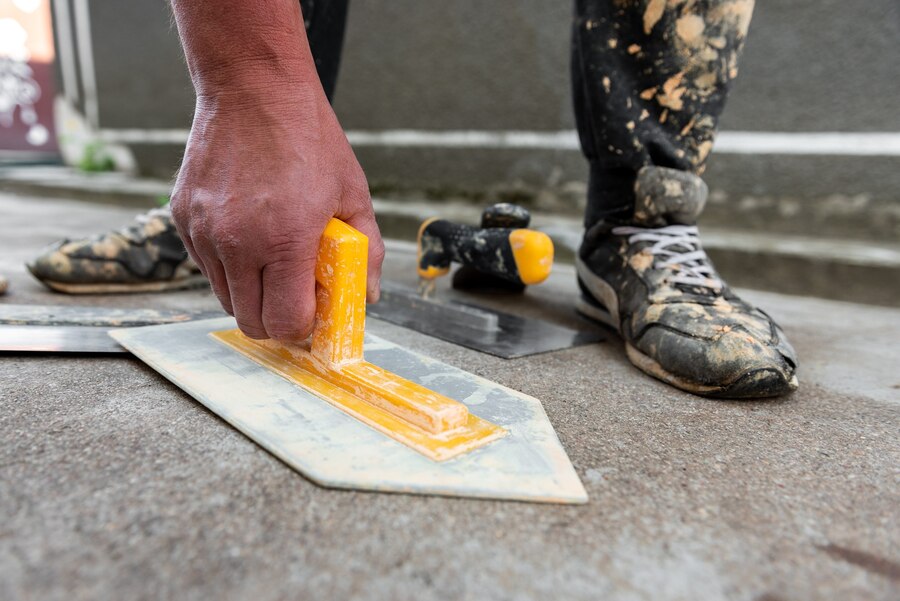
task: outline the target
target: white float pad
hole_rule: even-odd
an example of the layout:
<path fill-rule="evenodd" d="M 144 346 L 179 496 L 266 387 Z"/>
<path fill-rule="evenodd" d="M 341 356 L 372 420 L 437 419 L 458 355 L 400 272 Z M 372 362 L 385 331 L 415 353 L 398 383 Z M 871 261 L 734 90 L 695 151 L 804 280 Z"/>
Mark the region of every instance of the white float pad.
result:
<path fill-rule="evenodd" d="M 315 483 L 328 487 L 389 492 L 555 503 L 585 503 L 588 496 L 538 400 L 534 398 L 367 334 L 365 340 L 365 359 L 370 362 L 467 405 L 472 413 L 509 430 L 509 436 L 459 457 L 438 464 L 365 425 L 333 405 L 285 379 L 209 336 L 210 332 L 237 327 L 232 317 L 183 323 L 116 330 L 110 333 L 119 343 L 245 435 Z"/>

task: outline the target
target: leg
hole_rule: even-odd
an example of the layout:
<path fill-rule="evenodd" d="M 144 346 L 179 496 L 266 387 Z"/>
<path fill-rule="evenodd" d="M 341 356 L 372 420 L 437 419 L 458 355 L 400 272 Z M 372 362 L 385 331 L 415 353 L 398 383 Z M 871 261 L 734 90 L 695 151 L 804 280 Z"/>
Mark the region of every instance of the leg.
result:
<path fill-rule="evenodd" d="M 633 201 L 633 187 L 639 169 L 645 166 L 659 166 L 701 174 L 713 144 L 716 126 L 732 82 L 737 74 L 737 60 L 745 39 L 754 0 L 576 0 L 572 44 L 572 76 L 577 122 L 583 149 L 590 163 L 589 208 L 586 217 L 588 228 L 601 216 L 611 212 L 628 213 Z"/>
<path fill-rule="evenodd" d="M 300 0 L 301 8 L 303 14 L 309 45 L 315 61 L 318 75 L 328 99 L 332 101 L 338 74 L 346 22 L 349 5 L 349 0 Z"/>
<path fill-rule="evenodd" d="M 737 73 L 737 59 L 749 25 L 754 0 L 576 0 L 572 47 L 573 92 L 581 142 L 590 164 L 586 233 L 576 263 L 582 294 L 577 307 L 582 314 L 615 327 L 624 339 L 629 359 L 645 372 L 682 389 L 707 396 L 745 398 L 775 396 L 796 389 L 796 356 L 778 326 L 764 313 L 739 299 L 717 274 L 701 246 L 695 221 L 706 201 L 707 187 L 700 177 L 711 149 L 716 127 L 730 85 Z"/>

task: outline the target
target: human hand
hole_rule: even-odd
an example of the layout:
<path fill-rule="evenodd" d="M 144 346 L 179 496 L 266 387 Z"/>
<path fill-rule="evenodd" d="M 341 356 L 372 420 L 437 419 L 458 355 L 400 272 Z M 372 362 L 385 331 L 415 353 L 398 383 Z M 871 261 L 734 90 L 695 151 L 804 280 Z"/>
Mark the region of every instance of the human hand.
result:
<path fill-rule="evenodd" d="M 377 302 L 384 247 L 374 215 L 366 178 L 328 102 L 321 93 L 305 99 L 302 94 L 278 101 L 249 94 L 220 97 L 199 97 L 194 122 L 171 200 L 173 219 L 189 253 L 209 281 L 224 309 L 236 318 L 239 327 L 249 338 L 303 341 L 312 331 L 316 301 L 314 268 L 321 235 L 330 218 L 335 217 L 360 230 L 369 239 L 367 300 Z"/>

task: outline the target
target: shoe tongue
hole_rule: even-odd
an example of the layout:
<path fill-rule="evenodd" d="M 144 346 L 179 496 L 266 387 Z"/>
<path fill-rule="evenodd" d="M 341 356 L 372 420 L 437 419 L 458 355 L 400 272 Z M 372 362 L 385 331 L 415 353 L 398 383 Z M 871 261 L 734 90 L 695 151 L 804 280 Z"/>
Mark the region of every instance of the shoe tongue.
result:
<path fill-rule="evenodd" d="M 693 225 L 702 211 L 708 195 L 707 184 L 699 177 L 689 172 L 663 167 L 644 167 L 639 171 L 635 186 L 635 200 L 634 224 L 651 227 L 663 227 L 669 225 Z"/>

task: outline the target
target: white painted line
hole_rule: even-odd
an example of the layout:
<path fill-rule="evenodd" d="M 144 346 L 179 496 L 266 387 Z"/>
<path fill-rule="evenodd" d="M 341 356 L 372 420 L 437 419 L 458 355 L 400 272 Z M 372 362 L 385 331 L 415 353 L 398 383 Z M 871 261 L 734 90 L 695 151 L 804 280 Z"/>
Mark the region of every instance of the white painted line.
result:
<path fill-rule="evenodd" d="M 84 99 L 85 115 L 90 125 L 95 129 L 99 127 L 99 106 L 96 75 L 93 54 L 90 21 L 90 12 L 88 0 L 73 0 L 74 12 L 74 21 L 80 66 Z"/>
<path fill-rule="evenodd" d="M 55 16 L 57 40 L 59 46 L 56 50 L 56 58 L 59 62 L 62 78 L 62 94 L 73 105 L 78 102 L 79 94 L 75 58 L 76 54 L 73 41 L 72 24 L 68 0 L 51 0 Z"/>
<path fill-rule="evenodd" d="M 755 132 L 728 131 L 719 133 L 714 152 L 721 154 L 771 155 L 891 156 L 900 156 L 900 133 L 856 132 Z M 536 149 L 570 151 L 580 151 L 577 133 L 573 130 L 549 132 L 523 131 L 452 130 L 448 131 L 404 130 L 363 131 L 358 130 L 345 132 L 353 146 L 506 149 Z M 105 129 L 101 131 L 102 138 L 108 142 L 154 144 L 184 144 L 188 138 L 188 130 Z"/>
<path fill-rule="evenodd" d="M 526 131 L 494 131 L 472 130 L 433 131 L 423 130 L 388 130 L 384 131 L 347 131 L 348 141 L 357 146 L 476 148 L 521 149 L 581 150 L 575 130 L 568 130 L 552 132 Z"/>
<path fill-rule="evenodd" d="M 900 156 L 900 133 L 836 132 L 813 132 L 805 133 L 783 132 L 755 132 L 728 131 L 719 133 L 714 152 L 725 154 L 769 154 L 859 156 Z M 466 148 L 580 150 L 577 133 L 573 130 L 552 132 L 518 131 L 447 131 L 390 130 L 386 131 L 349 131 L 346 136 L 354 146 L 435 147 Z"/>
<path fill-rule="evenodd" d="M 108 143 L 129 144 L 169 144 L 184 145 L 187 141 L 190 130 L 184 129 L 101 129 L 99 132 L 100 139 Z"/>
<path fill-rule="evenodd" d="M 757 132 L 726 131 L 719 134 L 714 150 L 718 153 L 741 154 L 833 155 L 838 156 L 900 156 L 900 133 L 879 132 Z"/>

